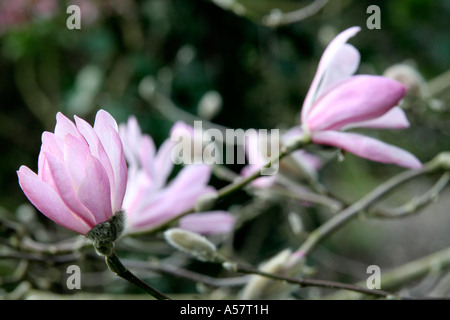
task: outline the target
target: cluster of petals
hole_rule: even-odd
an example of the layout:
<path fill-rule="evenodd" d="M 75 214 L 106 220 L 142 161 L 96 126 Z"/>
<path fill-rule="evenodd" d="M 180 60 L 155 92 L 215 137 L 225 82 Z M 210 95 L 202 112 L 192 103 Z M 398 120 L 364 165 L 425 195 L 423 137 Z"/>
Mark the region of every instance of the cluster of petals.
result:
<path fill-rule="evenodd" d="M 410 126 L 404 112 L 398 105 L 406 93 L 406 87 L 398 81 L 383 76 L 371 75 L 354 75 L 359 66 L 360 56 L 358 50 L 346 42 L 358 32 L 360 27 L 352 27 L 338 34 L 328 46 L 321 57 L 317 70 L 305 99 L 301 113 L 301 126 L 292 129 L 299 135 L 307 134 L 314 143 L 338 148 L 373 161 L 395 164 L 404 167 L 416 169 L 422 166 L 421 162 L 412 154 L 400 148 L 361 134 L 343 131 L 353 128 L 397 129 L 403 129 Z"/>
<path fill-rule="evenodd" d="M 96 225 L 108 221 L 116 212 L 121 211 L 127 180 L 127 169 L 122 145 L 118 132 L 118 125 L 112 116 L 104 110 L 99 110 L 93 127 L 83 119 L 75 116 L 75 123 L 61 113 L 56 116 L 57 121 L 54 132 L 43 132 L 42 137 L 42 143 L 38 161 L 38 174 L 25 166 L 21 166 L 17 173 L 20 185 L 25 194 L 34 206 L 50 219 L 63 226 L 78 233 L 85 235 Z"/>

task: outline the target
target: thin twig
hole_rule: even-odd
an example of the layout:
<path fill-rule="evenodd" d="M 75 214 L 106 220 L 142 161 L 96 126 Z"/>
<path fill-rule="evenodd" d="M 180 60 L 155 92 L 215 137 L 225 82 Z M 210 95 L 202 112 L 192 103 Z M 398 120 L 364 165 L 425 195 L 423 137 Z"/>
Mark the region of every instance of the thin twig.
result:
<path fill-rule="evenodd" d="M 299 278 L 283 276 L 268 273 L 253 269 L 254 268 L 245 268 L 239 267 L 238 272 L 246 273 L 251 274 L 255 274 L 276 280 L 280 280 L 285 281 L 292 284 L 296 284 L 302 287 L 319 287 L 333 289 L 342 289 L 374 296 L 386 298 L 392 297 L 396 297 L 396 295 L 386 291 L 374 289 L 369 289 L 358 285 L 348 284 L 337 282 L 325 280 L 304 278 Z"/>
<path fill-rule="evenodd" d="M 46 243 L 38 242 L 26 236 L 21 239 L 20 249 L 26 251 L 31 251 L 36 253 L 57 255 L 78 251 L 83 247 L 91 245 L 81 236 L 77 236 L 58 243 Z"/>
<path fill-rule="evenodd" d="M 22 260 L 33 262 L 37 262 L 49 264 L 63 264 L 69 262 L 75 261 L 79 259 L 79 255 L 73 253 L 60 255 L 45 255 L 37 253 L 21 252 L 12 252 L 8 253 L 4 253 L 0 254 L 0 259 L 5 260 L 3 259 Z"/>
<path fill-rule="evenodd" d="M 395 290 L 400 288 L 405 284 L 414 280 L 422 277 L 432 270 L 447 270 L 450 266 L 450 248 L 446 248 L 442 250 L 416 260 L 405 263 L 405 264 L 388 271 L 381 274 L 380 286 L 386 290 Z M 356 293 L 341 292 L 339 291 L 329 296 L 325 297 L 325 299 L 358 299 L 362 297 Z M 359 283 L 356 285 L 363 285 L 363 283 Z"/>
<path fill-rule="evenodd" d="M 190 280 L 196 282 L 204 284 L 211 287 L 223 287 L 238 286 L 243 285 L 249 281 L 247 276 L 224 278 L 216 278 L 194 272 L 168 263 L 148 262 L 129 260 L 124 259 L 123 261 L 124 265 L 139 269 L 148 270 L 150 271 L 173 276 Z"/>
<path fill-rule="evenodd" d="M 410 201 L 399 207 L 393 208 L 381 208 L 377 207 L 373 208 L 369 208 L 368 212 L 370 217 L 381 218 L 401 218 L 408 217 L 414 213 L 418 212 L 437 198 L 442 190 L 445 188 L 450 180 L 450 173 L 446 171 L 441 177 L 427 192 L 418 197 L 413 197 Z"/>
<path fill-rule="evenodd" d="M 418 176 L 427 174 L 441 168 L 441 164 L 438 159 L 444 159 L 439 155 L 434 159 L 426 164 L 421 169 L 404 171 L 380 185 L 371 192 L 350 206 L 346 208 L 316 229 L 317 230 L 312 231 L 306 240 L 301 246 L 298 251 L 303 253 L 303 256 L 307 256 L 322 240 L 340 228 L 354 217 L 360 212 L 364 210 L 376 201 L 396 187 Z M 448 166 L 445 162 L 444 167 Z"/>
<path fill-rule="evenodd" d="M 324 206 L 329 208 L 331 211 L 336 212 L 342 209 L 342 203 L 334 199 L 327 196 L 315 193 L 307 190 L 303 190 L 299 192 L 294 192 L 290 190 L 282 188 L 272 188 L 268 193 L 276 197 L 282 198 L 286 198 L 302 202 L 306 202 Z"/>
<path fill-rule="evenodd" d="M 241 273 L 261 276 L 269 279 L 286 282 L 292 284 L 297 285 L 301 287 L 319 287 L 331 289 L 339 289 L 348 290 L 360 293 L 377 297 L 390 298 L 392 297 L 399 298 L 399 297 L 392 293 L 386 291 L 374 289 L 370 289 L 357 285 L 343 283 L 332 281 L 318 279 L 306 278 L 293 277 L 277 274 L 270 273 L 259 270 L 249 266 L 243 265 L 239 263 L 233 262 L 229 262 L 229 268 L 236 272 Z"/>
<path fill-rule="evenodd" d="M 264 17 L 262 21 L 264 25 L 271 27 L 278 27 L 299 22 L 308 18 L 314 15 L 320 11 L 328 2 L 328 0 L 316 0 L 307 6 L 297 10 L 291 12 L 283 13 L 279 11 L 274 11 L 270 14 Z"/>
<path fill-rule="evenodd" d="M 106 263 L 110 270 L 114 272 L 115 274 L 142 289 L 151 295 L 158 300 L 172 300 L 165 295 L 143 281 L 137 277 L 126 268 L 122 263 L 114 251 L 113 253 L 105 257 Z"/>

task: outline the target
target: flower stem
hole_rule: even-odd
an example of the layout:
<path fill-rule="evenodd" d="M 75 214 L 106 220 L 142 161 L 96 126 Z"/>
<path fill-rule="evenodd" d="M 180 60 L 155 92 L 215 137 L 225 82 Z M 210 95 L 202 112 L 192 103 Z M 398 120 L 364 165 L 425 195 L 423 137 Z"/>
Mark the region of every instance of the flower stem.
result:
<path fill-rule="evenodd" d="M 428 255 L 406 263 L 381 274 L 381 286 L 387 290 L 398 290 L 404 285 L 412 281 L 417 280 L 435 271 L 439 271 L 443 272 L 450 267 L 450 248 L 446 248 Z M 338 291 L 324 298 L 326 299 L 349 300 L 361 299 L 361 297 L 358 293 L 354 292 L 353 293 Z M 365 283 L 362 282 L 355 285 L 362 285 Z"/>
<path fill-rule="evenodd" d="M 303 278 L 299 278 L 276 274 L 264 272 L 244 265 L 239 264 L 235 266 L 235 271 L 240 273 L 257 275 L 271 279 L 276 280 L 283 281 L 292 284 L 298 285 L 302 287 L 319 287 L 331 289 L 338 289 L 347 290 L 359 293 L 373 296 L 377 297 L 390 298 L 395 298 L 399 299 L 401 298 L 392 293 L 381 290 L 364 288 L 363 286 L 343 283 L 319 279 Z"/>
<path fill-rule="evenodd" d="M 137 277 L 126 268 L 122 263 L 114 251 L 109 256 L 105 256 L 105 260 L 107 265 L 110 270 L 120 277 L 126 280 L 147 292 L 148 293 L 158 300 L 172 300 L 165 295 L 149 285 Z"/>
<path fill-rule="evenodd" d="M 328 2 L 328 0 L 315 0 L 310 4 L 297 10 L 285 13 L 280 12 L 275 15 L 270 14 L 266 16 L 262 19 L 262 23 L 267 26 L 274 28 L 299 22 L 304 20 L 314 15 L 320 11 Z"/>

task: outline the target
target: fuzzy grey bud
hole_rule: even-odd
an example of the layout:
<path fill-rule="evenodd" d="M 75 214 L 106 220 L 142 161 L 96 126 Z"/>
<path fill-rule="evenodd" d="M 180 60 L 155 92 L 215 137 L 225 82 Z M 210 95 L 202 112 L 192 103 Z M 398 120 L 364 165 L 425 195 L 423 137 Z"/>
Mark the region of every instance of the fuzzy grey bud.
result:
<path fill-rule="evenodd" d="M 99 255 L 108 256 L 112 254 L 114 246 L 114 242 L 119 239 L 123 232 L 125 228 L 126 218 L 124 211 L 117 211 L 108 221 L 98 224 L 93 228 L 86 234 L 86 238 L 93 244 L 96 250 Z"/>
<path fill-rule="evenodd" d="M 204 237 L 196 233 L 189 231 L 177 228 L 173 228 L 164 232 L 164 236 L 168 243 L 177 249 L 190 254 L 202 261 L 209 262 L 216 262 L 219 258 L 215 245 L 208 240 Z"/>
<path fill-rule="evenodd" d="M 290 288 L 287 284 L 274 281 L 265 277 L 254 275 L 241 293 L 241 298 L 245 300 L 260 299 L 265 299 L 283 296 L 283 294 L 289 290 L 283 287 Z M 259 269 L 264 272 L 276 274 L 284 272 L 284 268 L 292 253 L 290 249 L 287 249 L 280 252 L 270 260 L 261 265 Z"/>

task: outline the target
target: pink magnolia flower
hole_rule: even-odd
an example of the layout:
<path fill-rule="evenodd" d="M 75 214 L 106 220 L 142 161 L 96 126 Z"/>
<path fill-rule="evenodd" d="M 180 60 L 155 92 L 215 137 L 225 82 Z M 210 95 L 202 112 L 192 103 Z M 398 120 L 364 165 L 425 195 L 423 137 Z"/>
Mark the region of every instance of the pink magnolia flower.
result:
<path fill-rule="evenodd" d="M 132 116 L 127 123 L 119 125 L 119 131 L 124 145 L 125 155 L 129 165 L 128 184 L 124 202 L 124 208 L 127 214 L 127 234 L 150 231 L 190 209 L 196 204 L 198 198 L 209 193 L 215 192 L 214 188 L 208 185 L 211 173 L 210 166 L 203 164 L 193 164 L 184 166 L 172 180 L 168 182 L 168 179 L 174 168 L 172 153 L 176 143 L 170 139 L 165 140 L 157 151 L 154 143 L 151 137 L 142 133 L 136 118 Z M 223 211 L 214 211 L 188 215 L 180 219 L 180 227 L 201 233 L 221 233 L 228 232 L 234 227 L 234 219 L 232 215 Z M 191 134 L 191 130 L 183 123 L 178 123 L 173 126 L 172 131 L 185 130 L 186 134 Z"/>
<path fill-rule="evenodd" d="M 356 48 L 346 42 L 359 31 L 360 27 L 353 27 L 344 31 L 334 38 L 324 52 L 319 63 L 318 68 L 304 102 L 301 114 L 302 127 L 295 128 L 299 134 L 309 135 L 312 141 L 317 144 L 327 145 L 339 148 L 366 159 L 384 163 L 390 163 L 409 168 L 419 168 L 423 165 L 415 156 L 404 150 L 370 137 L 355 133 L 343 132 L 343 130 L 358 127 L 385 129 L 400 129 L 408 127 L 409 123 L 402 109 L 397 106 L 406 93 L 406 88 L 399 82 L 382 76 L 366 75 L 353 75 L 359 66 L 360 56 Z"/>
<path fill-rule="evenodd" d="M 80 234 L 85 235 L 98 224 L 107 221 L 117 212 L 121 210 L 127 181 L 127 169 L 121 141 L 119 136 L 117 123 L 111 115 L 103 110 L 99 110 L 96 116 L 93 128 L 84 120 L 75 116 L 75 124 L 61 113 L 56 116 L 57 121 L 54 133 L 44 132 L 42 136 L 42 144 L 38 161 L 38 170 L 37 174 L 24 165 L 17 171 L 20 185 L 25 194 L 35 207 L 50 219 L 63 226 Z"/>

